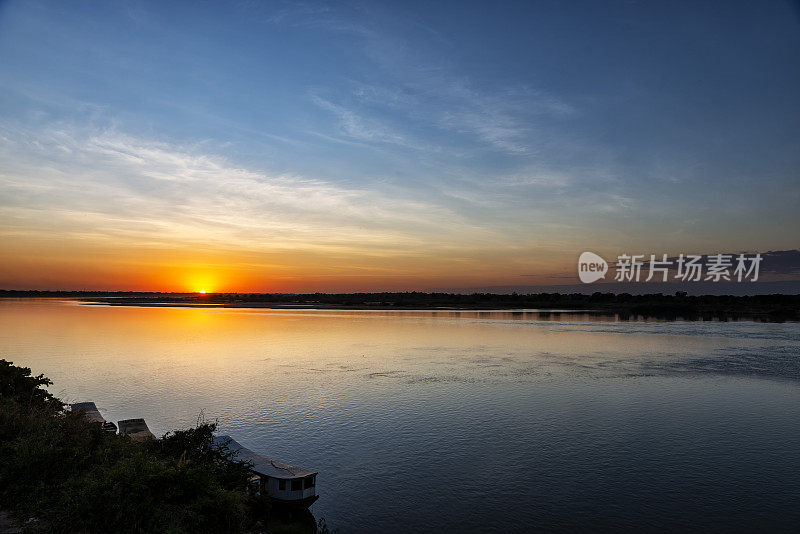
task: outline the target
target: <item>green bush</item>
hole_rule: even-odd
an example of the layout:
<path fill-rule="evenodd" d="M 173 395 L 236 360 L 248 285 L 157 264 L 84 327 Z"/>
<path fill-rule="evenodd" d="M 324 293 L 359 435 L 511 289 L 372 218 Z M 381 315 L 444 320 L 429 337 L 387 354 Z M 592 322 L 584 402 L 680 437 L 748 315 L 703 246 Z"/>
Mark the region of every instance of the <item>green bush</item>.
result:
<path fill-rule="evenodd" d="M 237 461 L 228 450 L 211 447 L 215 424 L 199 423 L 196 428 L 169 433 L 161 439 L 140 443 L 132 442 L 129 438 L 104 432 L 99 424 L 64 409 L 64 404 L 42 388 L 52 382 L 42 376 L 32 377 L 30 369 L 14 366 L 6 360 L 0 360 L 0 459 L 0 507 L 14 511 L 19 517 L 37 517 L 31 529 L 52 532 L 160 532 L 181 533 L 249 531 L 266 511 L 266 501 L 247 494 L 248 465 Z"/>

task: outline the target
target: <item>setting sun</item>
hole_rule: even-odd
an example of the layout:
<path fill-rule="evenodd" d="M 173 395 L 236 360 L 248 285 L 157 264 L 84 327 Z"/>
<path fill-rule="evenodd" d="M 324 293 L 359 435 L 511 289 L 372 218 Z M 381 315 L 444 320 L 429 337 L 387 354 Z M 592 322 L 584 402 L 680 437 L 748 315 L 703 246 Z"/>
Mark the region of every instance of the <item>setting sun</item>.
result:
<path fill-rule="evenodd" d="M 219 291 L 221 276 L 217 270 L 204 266 L 200 268 L 196 266 L 188 266 L 185 271 L 182 269 L 168 273 L 167 276 L 174 280 L 182 279 L 183 283 L 184 291 L 191 292 L 202 295 Z"/>

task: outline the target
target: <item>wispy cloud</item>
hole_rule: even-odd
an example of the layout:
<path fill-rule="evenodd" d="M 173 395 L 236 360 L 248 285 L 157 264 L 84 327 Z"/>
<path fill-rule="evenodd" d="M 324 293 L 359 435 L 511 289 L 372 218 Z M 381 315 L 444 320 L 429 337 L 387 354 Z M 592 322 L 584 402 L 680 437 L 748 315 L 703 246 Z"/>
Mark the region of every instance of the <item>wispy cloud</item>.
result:
<path fill-rule="evenodd" d="M 567 117 L 575 113 L 575 108 L 551 96 L 523 87 L 507 87 L 492 93 L 480 92 L 471 88 L 468 82 L 462 79 L 445 79 L 428 79 L 421 82 L 426 84 L 435 83 L 436 93 L 442 95 L 449 106 L 443 106 L 439 121 L 443 128 L 471 134 L 492 148 L 511 155 L 531 155 L 535 153 L 538 140 L 537 119 L 544 117 Z"/>
<path fill-rule="evenodd" d="M 481 90 L 455 66 L 427 53 L 425 40 L 440 41 L 444 38 L 411 15 L 392 22 L 391 27 L 374 22 L 370 8 L 362 6 L 357 15 L 337 9 L 312 10 L 306 7 L 282 11 L 277 23 L 313 28 L 333 34 L 345 34 L 360 42 L 363 55 L 382 72 L 381 81 L 351 80 L 350 92 L 330 92 L 324 97 L 314 91 L 309 95 L 314 104 L 334 114 L 339 119 L 340 133 L 355 139 L 371 142 L 390 143 L 420 150 L 441 150 L 435 139 L 444 133 L 470 139 L 487 150 L 503 153 L 508 156 L 525 157 L 536 154 L 542 134 L 536 126 L 541 120 L 566 119 L 578 113 L 575 106 L 542 90 L 522 85 L 511 85 Z M 422 28 L 423 42 L 416 42 L 399 32 L 397 28 L 416 31 Z M 390 127 L 383 119 L 389 113 L 396 119 Z"/>
<path fill-rule="evenodd" d="M 327 182 L 289 174 L 275 174 L 238 167 L 217 156 L 205 154 L 194 147 L 183 147 L 131 137 L 112 131 L 77 132 L 65 129 L 50 129 L 42 133 L 17 136 L 5 131 L 6 142 L 0 152 L 9 164 L 0 175 L 0 210 L 4 231 L 52 231 L 52 219 L 58 219 L 61 232 L 124 239 L 216 246 L 238 245 L 252 250 L 267 247 L 342 249 L 382 254 L 402 249 L 407 251 L 425 241 L 459 239 L 461 216 L 442 206 L 409 197 L 402 199 L 373 190 L 347 188 Z"/>
<path fill-rule="evenodd" d="M 404 146 L 409 146 L 408 141 L 402 136 L 395 132 L 375 118 L 363 117 L 354 111 L 313 94 L 310 98 L 317 106 L 332 113 L 337 117 L 341 133 L 350 138 L 367 142 L 387 143 Z"/>

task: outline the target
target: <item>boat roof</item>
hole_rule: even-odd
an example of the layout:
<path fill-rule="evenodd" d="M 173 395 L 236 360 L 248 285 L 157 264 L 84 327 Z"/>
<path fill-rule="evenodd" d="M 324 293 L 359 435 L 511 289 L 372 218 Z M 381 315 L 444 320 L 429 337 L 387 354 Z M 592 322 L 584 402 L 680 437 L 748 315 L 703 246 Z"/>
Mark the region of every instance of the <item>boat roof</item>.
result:
<path fill-rule="evenodd" d="M 144 419 L 137 418 L 133 419 L 121 420 L 118 422 L 119 426 L 119 433 L 122 435 L 129 435 L 134 441 L 139 441 L 150 438 L 156 438 L 149 429 Z"/>
<path fill-rule="evenodd" d="M 80 403 L 75 403 L 70 405 L 71 411 L 76 412 L 83 413 L 85 417 L 93 421 L 103 423 L 107 421 L 102 417 L 94 402 L 82 402 Z"/>
<path fill-rule="evenodd" d="M 234 440 L 230 436 L 225 435 L 221 436 L 214 436 L 214 443 L 219 446 L 226 445 L 231 452 L 236 452 L 236 459 L 250 462 L 254 466 L 250 469 L 259 475 L 282 479 L 286 479 L 303 478 L 307 476 L 317 474 L 317 472 L 307 470 L 291 466 L 282 462 L 272 459 L 257 453 L 243 446 Z"/>

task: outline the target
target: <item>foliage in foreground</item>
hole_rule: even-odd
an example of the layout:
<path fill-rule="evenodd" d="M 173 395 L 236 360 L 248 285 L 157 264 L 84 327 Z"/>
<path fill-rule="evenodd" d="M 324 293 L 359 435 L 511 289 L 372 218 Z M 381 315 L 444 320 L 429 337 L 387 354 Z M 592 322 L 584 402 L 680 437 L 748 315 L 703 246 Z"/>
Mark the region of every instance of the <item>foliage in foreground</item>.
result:
<path fill-rule="evenodd" d="M 64 404 L 42 388 L 52 383 L 41 375 L 33 377 L 30 370 L 0 359 L 0 508 L 14 511 L 20 517 L 35 517 L 29 528 L 52 532 L 245 532 L 257 527 L 268 506 L 262 499 L 247 494 L 248 464 L 236 461 L 229 451 L 211 446 L 215 424 L 203 423 L 192 429 L 170 433 L 158 440 L 138 444 L 123 436 L 110 434 L 80 415 L 64 410 Z"/>

